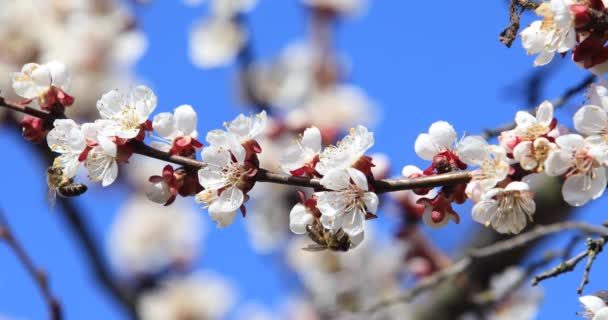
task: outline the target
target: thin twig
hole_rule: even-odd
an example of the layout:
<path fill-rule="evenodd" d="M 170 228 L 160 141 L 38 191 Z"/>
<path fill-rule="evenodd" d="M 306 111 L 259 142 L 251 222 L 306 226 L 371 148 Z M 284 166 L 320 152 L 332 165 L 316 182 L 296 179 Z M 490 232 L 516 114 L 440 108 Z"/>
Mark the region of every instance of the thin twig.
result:
<path fill-rule="evenodd" d="M 587 250 L 580 253 L 574 257 L 567 260 L 555 267 L 542 273 L 539 275 L 534 277 L 532 281 L 532 285 L 536 285 L 542 281 L 551 278 L 556 277 L 559 275 L 573 271 L 577 264 L 585 258 L 590 253 Z"/>
<path fill-rule="evenodd" d="M 560 232 L 568 230 L 576 230 L 580 232 L 608 237 L 608 228 L 575 221 L 567 221 L 544 226 L 538 226 L 530 231 L 506 240 L 500 241 L 486 247 L 474 249 L 452 265 L 439 271 L 432 275 L 422 280 L 412 288 L 398 296 L 383 300 L 367 309 L 367 312 L 373 313 L 385 307 L 398 303 L 404 303 L 410 301 L 421 293 L 433 288 L 444 281 L 452 278 L 467 270 L 474 260 L 488 258 L 493 256 L 528 244 L 538 239 Z"/>
<path fill-rule="evenodd" d="M 43 270 L 36 266 L 24 248 L 16 238 L 13 233 L 3 212 L 0 209 L 0 236 L 15 254 L 37 286 L 48 308 L 49 315 L 49 319 L 58 320 L 63 319 L 61 305 L 56 297 L 51 290 L 49 284 L 47 275 Z"/>
<path fill-rule="evenodd" d="M 588 257 L 583 276 L 580 284 L 576 291 L 580 295 L 585 287 L 589 282 L 589 274 L 591 270 L 592 265 L 596 258 L 598 253 L 602 251 L 608 237 L 603 237 L 596 240 L 589 240 L 587 244 L 588 246 Z"/>

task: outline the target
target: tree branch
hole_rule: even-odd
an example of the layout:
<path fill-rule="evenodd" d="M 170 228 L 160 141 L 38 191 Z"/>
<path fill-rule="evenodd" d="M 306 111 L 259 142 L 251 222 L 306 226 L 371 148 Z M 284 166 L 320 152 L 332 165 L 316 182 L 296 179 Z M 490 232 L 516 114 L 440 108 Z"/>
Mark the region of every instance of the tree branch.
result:
<path fill-rule="evenodd" d="M 465 183 L 472 179 L 472 173 L 468 171 L 464 171 L 407 179 L 388 179 L 372 181 L 371 184 L 377 193 L 392 192 L 402 190 L 408 190 L 420 188 L 427 188 Z M 204 162 L 199 160 L 170 154 L 166 152 L 155 149 L 139 141 L 131 141 L 130 144 L 134 153 L 169 162 L 194 169 L 199 169 L 207 166 Z M 320 189 L 324 189 L 318 178 L 295 177 L 290 175 L 270 172 L 261 168 L 256 175 L 256 181 L 305 187 Z M 5 107 L 19 112 L 38 117 L 40 116 L 51 125 L 54 120 L 58 118 L 62 118 L 63 115 L 58 115 L 58 117 L 48 112 L 9 102 L 0 98 L 0 107 Z M 51 154 L 50 150 L 46 150 L 47 154 Z"/>
<path fill-rule="evenodd" d="M 52 292 L 49 285 L 46 273 L 41 269 L 36 266 L 26 251 L 14 235 L 3 212 L 0 209 L 0 236 L 11 249 L 17 257 L 37 286 L 48 308 L 49 315 L 49 319 L 58 320 L 63 319 L 61 305 L 58 300 Z"/>
<path fill-rule="evenodd" d="M 93 235 L 94 234 L 78 208 L 71 199 L 59 197 L 57 202 L 61 209 L 62 216 L 65 220 L 69 229 L 77 239 L 81 246 L 94 275 L 99 283 L 115 301 L 119 303 L 129 315 L 130 319 L 137 319 L 136 308 L 136 297 L 129 291 L 117 283 L 113 277 L 109 267 L 105 261 L 104 256 Z M 39 144 L 31 144 L 41 159 L 45 163 L 49 163 L 53 161 L 54 155 L 45 145 Z M 20 129 L 17 120 L 9 116 L 7 123 L 17 131 Z M 0 98 L 0 107 L 7 103 Z M 47 118 L 52 122 L 56 118 Z M 20 111 L 21 107 L 13 110 Z M 44 111 L 33 109 L 42 112 Z"/>
<path fill-rule="evenodd" d="M 464 272 L 472 265 L 475 260 L 490 258 L 494 256 L 529 244 L 534 241 L 556 233 L 568 230 L 576 230 L 585 233 L 599 235 L 603 237 L 608 237 L 608 228 L 574 221 L 569 221 L 543 226 L 538 226 L 530 231 L 506 240 L 503 240 L 482 248 L 470 250 L 465 256 L 452 265 L 439 271 L 432 275 L 422 280 L 416 285 L 404 293 L 398 296 L 384 300 L 370 307 L 367 311 L 373 313 L 383 308 L 396 303 L 402 303 L 410 301 L 423 292 L 436 286 L 444 281 L 452 278 Z"/>
<path fill-rule="evenodd" d="M 504 29 L 499 36 L 499 40 L 505 45 L 510 48 L 513 43 L 517 37 L 518 32 L 520 27 L 520 18 L 522 13 L 526 10 L 534 10 L 541 4 L 539 3 L 527 0 L 511 0 L 509 6 L 509 10 L 510 22 L 509 26 Z"/>

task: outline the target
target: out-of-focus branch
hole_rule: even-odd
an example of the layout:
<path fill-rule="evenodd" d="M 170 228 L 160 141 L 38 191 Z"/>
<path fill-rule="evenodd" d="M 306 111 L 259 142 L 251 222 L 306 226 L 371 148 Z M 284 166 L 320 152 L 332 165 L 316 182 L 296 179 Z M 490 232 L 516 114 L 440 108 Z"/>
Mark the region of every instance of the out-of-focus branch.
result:
<path fill-rule="evenodd" d="M 57 202 L 61 209 L 62 216 L 67 223 L 67 225 L 82 247 L 84 253 L 91 268 L 99 283 L 116 302 L 121 305 L 128 314 L 131 319 L 137 319 L 136 308 L 136 298 L 130 291 L 123 287 L 115 280 L 105 259 L 101 249 L 98 245 L 91 229 L 80 210 L 71 199 L 63 198 L 59 197 Z M 30 144 L 45 164 L 53 162 L 54 154 L 44 145 Z M 19 132 L 20 128 L 16 119 L 12 118 L 13 115 L 8 115 L 6 123 Z M 0 98 L 0 107 L 6 102 Z"/>
<path fill-rule="evenodd" d="M 539 226 L 530 231 L 506 240 L 500 241 L 485 247 L 471 250 L 462 258 L 450 266 L 441 270 L 430 276 L 422 280 L 415 286 L 399 296 L 383 301 L 369 308 L 368 312 L 374 312 L 384 307 L 397 303 L 408 302 L 423 292 L 436 286 L 446 280 L 454 277 L 462 273 L 470 267 L 475 261 L 490 258 L 496 255 L 530 244 L 530 243 L 553 234 L 569 230 L 575 230 L 589 234 L 598 235 L 604 237 L 608 237 L 608 228 L 574 221 L 568 221 L 545 226 Z"/>
<path fill-rule="evenodd" d="M 11 229 L 3 212 L 0 209 L 0 237 L 11 249 L 17 257 L 37 286 L 49 310 L 49 319 L 55 320 L 59 320 L 63 319 L 61 305 L 56 297 L 51 290 L 49 284 L 47 275 L 43 270 L 36 266 L 24 248 L 16 238 Z"/>
<path fill-rule="evenodd" d="M 573 86 L 567 89 L 560 97 L 553 100 L 552 103 L 555 109 L 561 108 L 572 98 L 583 91 L 591 84 L 595 81 L 596 75 L 591 74 L 586 77 L 580 82 Z M 511 122 L 500 126 L 496 128 L 488 129 L 484 129 L 482 136 L 486 139 L 488 139 L 499 136 L 503 131 L 507 131 L 512 129 L 515 127 L 515 123 Z M 535 107 L 532 107 L 527 110 L 529 111 L 533 111 Z"/>

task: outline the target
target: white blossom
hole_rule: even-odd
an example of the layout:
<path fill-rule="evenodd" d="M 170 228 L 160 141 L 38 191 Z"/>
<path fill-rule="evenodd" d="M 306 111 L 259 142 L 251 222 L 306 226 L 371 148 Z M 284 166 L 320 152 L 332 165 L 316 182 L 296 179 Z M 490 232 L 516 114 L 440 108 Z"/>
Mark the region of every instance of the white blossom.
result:
<path fill-rule="evenodd" d="M 202 68 L 208 68 L 221 66 L 230 63 L 237 55 L 247 40 L 248 36 L 245 30 L 236 22 L 230 19 L 218 18 L 213 18 L 200 22 L 195 25 L 190 34 L 189 49 L 190 47 L 190 58 L 193 64 Z"/>
<path fill-rule="evenodd" d="M 174 277 L 165 280 L 158 289 L 147 291 L 138 303 L 137 308 L 143 320 L 191 319 L 204 319 L 215 320 L 224 319 L 227 313 L 235 301 L 235 292 L 231 285 L 222 278 L 217 275 L 206 272 L 199 272 L 183 277 Z"/>
<path fill-rule="evenodd" d="M 317 157 L 321 151 L 321 135 L 320 130 L 315 127 L 312 127 L 305 130 L 300 139 L 296 140 L 294 144 L 286 149 L 283 153 L 280 161 L 282 170 L 287 173 L 290 173 L 305 166 L 313 161 L 315 157 Z"/>
<path fill-rule="evenodd" d="M 510 183 L 504 188 L 494 188 L 483 194 L 480 201 L 474 206 L 472 216 L 474 220 L 487 226 L 492 226 L 498 233 L 505 233 L 518 234 L 526 225 L 528 220 L 532 221 L 532 216 L 535 211 L 536 206 L 533 198 L 533 193 L 529 191 L 529 186 L 523 182 L 516 181 Z"/>
<path fill-rule="evenodd" d="M 90 180 L 97 182 L 101 181 L 103 187 L 108 186 L 114 182 L 118 173 L 118 166 L 116 161 L 117 153 L 117 146 L 111 140 L 100 138 L 99 140 L 99 144 L 92 149 L 88 154 L 86 159 L 84 162 L 85 167 L 88 171 L 88 175 Z"/>
<path fill-rule="evenodd" d="M 543 137 L 535 139 L 534 141 L 521 141 L 513 150 L 513 158 L 518 161 L 523 169 L 531 171 L 533 170 L 542 171 L 544 168 L 544 163 L 551 152 L 557 149 L 557 145 L 546 138 Z"/>
<path fill-rule="evenodd" d="M 549 136 L 554 138 L 560 135 L 560 130 L 558 127 L 552 128 L 553 116 L 553 106 L 550 101 L 545 101 L 536 109 L 536 117 L 525 111 L 517 111 L 515 119 L 516 127 L 513 129 L 508 131 L 502 132 L 499 138 L 500 144 L 502 146 L 509 152 L 513 152 L 513 150 L 517 144 L 523 141 L 533 141 L 543 136 Z"/>
<path fill-rule="evenodd" d="M 608 83 L 605 79 L 601 79 L 599 83 L 592 83 L 587 90 L 586 95 L 589 105 L 599 106 L 608 112 Z"/>
<path fill-rule="evenodd" d="M 97 108 L 100 112 L 101 118 L 105 120 L 104 129 L 104 135 L 111 136 L 116 136 L 120 138 L 127 139 L 135 138 L 139 134 L 141 127 L 147 120 L 156 107 L 157 103 L 157 99 L 152 90 L 145 86 L 137 86 L 127 93 L 124 93 L 117 90 L 113 90 L 105 93 L 97 103 Z"/>
<path fill-rule="evenodd" d="M 374 193 L 368 191 L 368 184 L 365 175 L 361 172 L 352 168 L 345 169 L 335 169 L 328 172 L 320 182 L 326 188 L 334 191 L 318 192 L 314 194 L 318 197 L 317 206 L 322 215 L 320 219 L 324 227 L 335 232 L 341 229 L 350 236 L 356 236 L 363 232 L 364 228 L 364 221 L 368 212 L 374 214 L 378 208 L 379 200 L 378 196 Z"/>
<path fill-rule="evenodd" d="M 18 95 L 24 98 L 29 99 L 41 98 L 53 87 L 59 88 L 67 93 L 70 85 L 70 80 L 66 65 L 58 61 L 52 61 L 42 65 L 31 63 L 26 64 L 22 67 L 21 72 L 16 72 L 12 74 L 13 88 Z"/>
<path fill-rule="evenodd" d="M 415 142 L 415 151 L 418 156 L 425 160 L 433 160 L 434 156 L 441 152 L 453 149 L 457 141 L 457 135 L 453 127 L 448 123 L 444 121 L 439 121 L 432 124 L 429 128 L 428 133 L 423 133 L 418 136 Z"/>
<path fill-rule="evenodd" d="M 560 148 L 550 153 L 545 163 L 545 172 L 551 176 L 555 176 L 566 175 L 566 179 L 562 187 L 562 194 L 566 202 L 573 206 L 581 206 L 593 199 L 596 199 L 602 195 L 606 187 L 606 173 L 602 163 L 603 156 L 598 148 L 588 140 L 577 134 L 569 134 L 556 138 L 556 144 Z"/>
<path fill-rule="evenodd" d="M 74 177 L 81 162 L 79 159 L 82 153 L 85 149 L 87 145 L 85 139 L 85 135 L 82 128 L 71 119 L 56 119 L 53 124 L 53 128 L 47 135 L 47 142 L 49 147 L 52 151 L 61 154 L 54 161 L 54 166 L 61 168 L 65 177 L 70 178 Z"/>
<path fill-rule="evenodd" d="M 541 22 L 540 20 L 534 22 L 520 33 L 522 44 L 528 54 L 539 54 L 534 62 L 534 66 L 541 66 L 549 63 L 556 53 L 564 53 L 573 48 L 576 43 L 576 31 L 574 27 L 573 20 L 568 7 L 571 1 L 567 0 L 551 0 L 550 3 L 544 2 L 534 11 L 540 16 L 544 18 Z"/>
<path fill-rule="evenodd" d="M 338 142 L 336 146 L 327 146 L 320 155 L 316 170 L 320 173 L 325 175 L 331 170 L 348 168 L 357 162 L 374 143 L 374 137 L 373 133 L 368 131 L 366 127 L 360 125 L 355 128 L 351 128 L 348 135 Z"/>
<path fill-rule="evenodd" d="M 157 114 L 153 120 L 153 130 L 161 137 L 170 140 L 172 140 L 178 137 L 189 136 L 195 138 L 199 135 L 196 128 L 197 124 L 197 114 L 191 105 L 181 105 L 174 110 L 174 113 L 166 112 Z"/>
<path fill-rule="evenodd" d="M 573 118 L 575 128 L 578 132 L 587 136 L 586 140 L 589 144 L 598 149 L 598 154 L 601 158 L 601 162 L 605 162 L 608 161 L 608 115 L 606 114 L 606 110 L 599 106 L 593 105 L 587 105 L 579 109 L 575 114 Z"/>
<path fill-rule="evenodd" d="M 243 177 L 249 172 L 243 166 L 243 162 L 233 162 L 232 157 L 230 152 L 223 148 L 214 146 L 206 147 L 202 152 L 202 158 L 207 165 L 198 171 L 198 176 L 199 182 L 206 189 L 199 193 L 196 197 L 197 202 L 202 202 L 209 209 L 209 213 L 214 221 L 217 222 L 218 227 L 225 227 L 231 224 L 236 216 L 236 212 L 245 201 L 245 194 L 240 188 L 243 183 Z"/>
<path fill-rule="evenodd" d="M 297 203 L 291 210 L 289 216 L 289 227 L 292 232 L 296 234 L 305 234 L 307 231 L 307 227 L 313 223 L 315 219 L 313 215 L 307 207 L 301 203 Z"/>
<path fill-rule="evenodd" d="M 145 193 L 147 198 L 151 201 L 159 204 L 163 204 L 167 202 L 174 194 L 171 192 L 170 187 L 164 180 L 158 180 L 160 181 L 150 182 L 146 187 Z"/>
<path fill-rule="evenodd" d="M 154 274 L 174 264 L 181 264 L 193 260 L 200 251 L 200 244 L 204 228 L 200 215 L 182 202 L 176 201 L 172 206 L 166 207 L 153 203 L 141 196 L 135 196 L 127 201 L 121 208 L 111 228 L 108 244 L 113 261 L 120 269 L 130 274 Z"/>
<path fill-rule="evenodd" d="M 175 139 L 183 137 L 194 139 L 198 138 L 197 123 L 197 112 L 189 105 L 181 105 L 175 109 L 173 113 L 165 112 L 157 114 L 153 119 L 152 128 L 161 137 L 161 143 L 153 142 L 150 144 L 156 148 L 164 151 L 168 151 Z"/>
<path fill-rule="evenodd" d="M 206 137 L 207 142 L 212 146 L 220 147 L 228 150 L 234 155 L 238 162 L 242 163 L 245 159 L 247 149 L 242 145 L 253 141 L 265 131 L 268 119 L 265 111 L 262 111 L 261 113 L 247 117 L 242 114 L 238 115 L 234 120 L 227 124 L 225 124 L 226 130 L 214 130 L 209 132 Z"/>
<path fill-rule="evenodd" d="M 601 298 L 594 295 L 586 295 L 578 298 L 583 305 L 585 309 L 583 316 L 586 318 L 593 320 L 608 320 L 608 307 L 605 302 Z"/>
<path fill-rule="evenodd" d="M 489 145 L 481 136 L 467 136 L 457 145 L 457 153 L 460 159 L 466 164 L 481 167 L 473 172 L 473 180 L 479 181 L 481 187 L 486 190 L 496 186 L 497 183 L 503 180 L 507 177 L 510 168 L 507 157 L 506 151 L 501 146 Z"/>

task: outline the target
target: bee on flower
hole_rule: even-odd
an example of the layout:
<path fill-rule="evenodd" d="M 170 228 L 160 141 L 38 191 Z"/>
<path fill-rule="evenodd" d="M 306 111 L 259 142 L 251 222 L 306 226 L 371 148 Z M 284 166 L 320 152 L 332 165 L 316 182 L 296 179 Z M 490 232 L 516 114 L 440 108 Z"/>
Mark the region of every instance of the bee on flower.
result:
<path fill-rule="evenodd" d="M 198 175 L 200 184 L 206 189 L 199 193 L 196 197 L 197 202 L 201 202 L 209 209 L 209 213 L 213 220 L 217 222 L 218 227 L 225 227 L 232 224 L 236 215 L 236 211 L 240 208 L 245 213 L 243 204 L 247 199 L 246 193 L 252 188 L 255 183 L 254 177 L 257 172 L 257 168 L 249 161 L 245 162 L 244 159 L 238 159 L 229 151 L 223 148 L 215 146 L 206 147 L 202 152 L 202 157 L 207 166 L 199 170 Z"/>
<path fill-rule="evenodd" d="M 321 184 L 330 191 L 324 191 L 315 193 L 317 200 L 317 207 L 321 214 L 320 220 L 324 227 L 335 232 L 342 230 L 351 237 L 355 237 L 361 234 L 364 230 L 364 220 L 376 218 L 375 214 L 378 208 L 379 202 L 378 196 L 373 192 L 369 192 L 368 182 L 366 176 L 359 170 L 351 168 L 345 169 L 335 169 L 328 172 L 321 180 Z"/>

